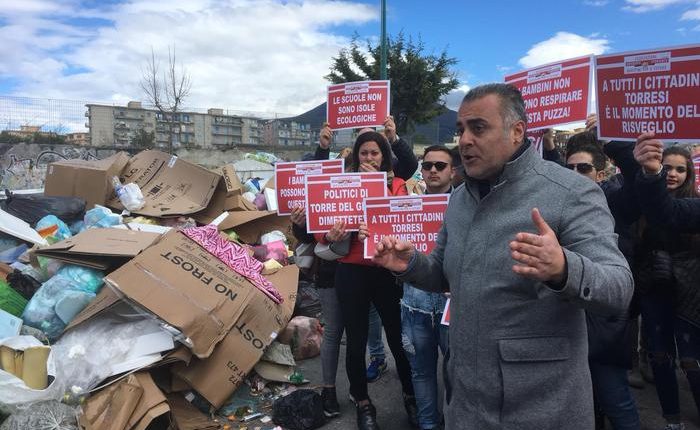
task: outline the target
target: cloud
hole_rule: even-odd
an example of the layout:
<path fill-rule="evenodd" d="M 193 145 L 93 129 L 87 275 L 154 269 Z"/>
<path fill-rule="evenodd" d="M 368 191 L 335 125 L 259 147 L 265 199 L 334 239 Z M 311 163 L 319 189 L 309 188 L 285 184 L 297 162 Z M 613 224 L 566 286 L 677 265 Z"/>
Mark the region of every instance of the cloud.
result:
<path fill-rule="evenodd" d="M 700 3 L 698 3 L 697 7 L 698 8 L 689 10 L 683 13 L 682 17 L 681 15 L 681 20 L 700 20 Z"/>
<path fill-rule="evenodd" d="M 192 90 L 186 105 L 200 108 L 215 107 L 265 112 L 299 113 L 323 101 L 328 83 L 323 78 L 329 71 L 331 60 L 350 41 L 336 30 L 338 26 L 359 25 L 378 20 L 378 11 L 374 6 L 346 1 L 314 0 L 149 0 L 111 4 L 90 9 L 78 0 L 24 0 L 0 11 L 0 78 L 18 79 L 20 83 L 13 91 L 16 95 L 74 100 L 123 102 L 144 99 L 139 80 L 153 48 L 162 65 L 166 64 L 168 47 L 175 47 L 178 58 L 191 74 Z"/>
<path fill-rule="evenodd" d="M 688 3 L 688 0 L 625 0 L 626 5 L 622 9 L 637 13 L 642 13 L 652 11 L 660 10 L 672 5 L 684 3 Z"/>
<path fill-rule="evenodd" d="M 443 100 L 447 108 L 451 109 L 456 111 L 459 107 L 463 99 L 466 94 L 470 89 L 470 85 L 462 85 L 457 88 L 444 96 Z"/>
<path fill-rule="evenodd" d="M 609 2 L 609 0 L 584 0 L 583 4 L 590 6 L 597 7 L 601 7 L 607 5 Z"/>
<path fill-rule="evenodd" d="M 608 39 L 598 37 L 596 34 L 586 37 L 571 33 L 565 32 L 558 32 L 552 37 L 544 41 L 537 43 L 530 48 L 525 56 L 519 59 L 519 64 L 526 68 L 534 67 L 552 62 L 568 59 L 590 54 L 598 55 L 609 51 L 610 48 Z"/>

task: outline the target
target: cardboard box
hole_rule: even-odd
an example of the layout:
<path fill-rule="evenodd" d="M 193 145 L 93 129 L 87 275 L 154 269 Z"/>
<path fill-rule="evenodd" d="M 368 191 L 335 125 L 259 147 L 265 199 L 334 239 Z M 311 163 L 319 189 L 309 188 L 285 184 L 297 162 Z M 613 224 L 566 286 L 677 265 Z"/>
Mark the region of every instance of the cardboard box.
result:
<path fill-rule="evenodd" d="M 114 384 L 109 386 L 88 398 L 83 407 L 83 413 L 79 420 L 80 427 L 85 430 L 144 430 L 157 418 L 162 415 L 167 414 L 170 410 L 165 397 L 147 372 L 137 372 Z"/>
<path fill-rule="evenodd" d="M 81 160 L 63 160 L 49 164 L 45 180 L 44 191 L 45 196 L 69 196 L 83 198 L 86 202 L 86 208 L 90 209 L 96 204 L 105 205 L 108 200 L 113 197 L 114 191 L 110 180 L 114 176 L 119 176 L 129 159 L 129 155 L 125 152 L 119 152 L 105 159 L 89 161 Z"/>
<path fill-rule="evenodd" d="M 194 354 L 200 358 L 206 358 L 212 353 L 214 346 L 226 336 L 244 312 L 253 304 L 258 303 L 258 295 L 268 301 L 265 295 L 244 278 L 224 264 L 217 258 L 179 231 L 171 231 L 157 243 L 144 251 L 128 263 L 105 277 L 105 282 L 128 300 L 147 310 L 182 332 L 187 339 Z M 296 289 L 296 279 L 292 281 L 285 278 L 283 282 L 291 282 Z M 278 288 L 290 286 L 274 284 Z"/>
<path fill-rule="evenodd" d="M 242 196 L 243 192 L 242 185 L 232 165 L 226 165 L 216 171 L 221 177 L 221 178 L 207 208 L 199 213 L 193 215 L 194 219 L 201 224 L 209 224 L 224 212 L 229 211 L 258 211 L 257 207 Z"/>
<path fill-rule="evenodd" d="M 184 380 L 216 408 L 221 407 L 231 395 L 244 381 L 245 377 L 260 359 L 265 349 L 277 336 L 290 320 L 295 303 L 298 279 L 298 270 L 296 266 L 287 266 L 267 277 L 278 289 L 285 301 L 278 305 L 266 297 L 263 293 L 256 291 L 231 331 L 216 347 L 210 357 L 203 359 L 194 358 L 189 366 L 176 364 L 173 369 L 174 374 Z"/>
<path fill-rule="evenodd" d="M 139 186 L 146 201 L 144 208 L 131 213 L 156 217 L 170 217 L 174 216 L 192 214 L 206 209 L 220 180 L 219 175 L 204 168 L 159 151 L 150 150 L 141 152 L 129 160 L 120 177 L 122 183 L 135 183 Z M 114 195 L 106 204 L 111 207 L 122 211 L 123 207 Z"/>
<path fill-rule="evenodd" d="M 295 242 L 292 230 L 291 219 L 287 216 L 280 216 L 274 211 L 231 211 L 225 219 L 216 226 L 220 231 L 224 230 L 233 229 L 242 241 L 249 244 L 254 244 L 259 242 L 261 235 L 274 230 L 278 230 L 284 233 L 290 244 Z"/>
<path fill-rule="evenodd" d="M 64 240 L 48 247 L 35 250 L 34 254 L 55 259 L 69 263 L 88 267 L 100 270 L 106 270 L 123 264 L 154 243 L 162 235 L 155 233 L 108 228 L 86 230 L 73 237 Z"/>

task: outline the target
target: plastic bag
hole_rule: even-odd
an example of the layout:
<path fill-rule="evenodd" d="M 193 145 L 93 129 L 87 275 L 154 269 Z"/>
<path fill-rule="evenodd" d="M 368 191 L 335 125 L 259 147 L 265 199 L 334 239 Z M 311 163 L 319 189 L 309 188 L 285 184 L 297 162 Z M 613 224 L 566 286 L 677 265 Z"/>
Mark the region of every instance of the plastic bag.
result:
<path fill-rule="evenodd" d="M 119 307 L 105 315 L 96 317 L 79 325 L 67 332 L 54 344 L 53 348 L 56 355 L 56 365 L 60 372 L 60 378 L 66 392 L 76 394 L 88 392 L 113 373 L 113 367 L 124 363 L 135 345 L 134 339 L 145 333 L 152 333 L 162 329 L 158 321 L 149 316 L 143 316 L 126 307 Z M 120 315 L 117 310 L 125 310 Z"/>
<path fill-rule="evenodd" d="M 47 373 L 49 377 L 49 384 L 47 388 L 43 390 L 29 389 L 23 380 L 0 369 L 0 409 L 7 412 L 15 412 L 21 409 L 28 408 L 34 408 L 34 403 L 49 400 L 60 400 L 62 393 L 60 381 L 57 380 L 57 374 L 55 362 L 55 351 L 52 349 L 47 362 Z M 33 347 L 42 346 L 44 345 L 32 336 L 16 336 L 0 340 L 0 346 L 6 346 L 15 350 L 23 350 Z"/>
<path fill-rule="evenodd" d="M 61 219 L 70 222 L 81 219 L 85 212 L 85 200 L 75 197 L 49 197 L 39 194 L 28 195 L 11 193 L 8 189 L 5 191 L 7 198 L 3 205 L 3 210 L 21 219 L 31 225 L 35 225 L 44 216 L 52 214 Z"/>
<path fill-rule="evenodd" d="M 47 215 L 38 221 L 35 228 L 40 235 L 49 241 L 49 243 L 55 243 L 66 239 L 72 237 L 71 231 L 67 224 L 54 215 Z"/>
<path fill-rule="evenodd" d="M 279 342 L 290 345 L 293 355 L 296 360 L 301 360 L 314 357 L 320 354 L 320 348 L 322 340 L 323 330 L 318 319 L 304 316 L 298 316 L 291 319 L 286 328 L 282 330 L 278 338 Z"/>
<path fill-rule="evenodd" d="M 4 281 L 0 278 L 0 309 L 1 309 L 19 318 L 27 305 L 27 300 Z"/>
<path fill-rule="evenodd" d="M 31 408 L 13 414 L 0 426 L 0 430 L 25 430 L 29 429 L 36 430 L 77 430 L 77 414 L 75 410 L 69 406 L 57 401 L 48 401 L 32 404 Z"/>
<path fill-rule="evenodd" d="M 261 184 L 262 179 L 257 177 L 255 178 L 251 178 L 244 182 L 243 186 L 244 192 L 249 192 L 257 195 L 257 194 L 261 192 L 263 187 L 262 182 Z"/>
<path fill-rule="evenodd" d="M 50 340 L 56 339 L 77 314 L 91 302 L 102 287 L 102 272 L 74 265 L 66 265 L 59 270 L 57 275 L 45 282 L 32 298 L 22 314 L 22 318 L 25 324 L 42 330 Z"/>
<path fill-rule="evenodd" d="M 114 176 L 112 179 L 112 184 L 116 194 L 120 201 L 127 211 L 135 211 L 141 209 L 145 204 L 145 199 L 137 183 L 129 183 L 122 185 L 118 177 Z"/>
<path fill-rule="evenodd" d="M 286 396 L 280 398 L 274 401 L 272 417 L 274 422 L 278 425 L 290 430 L 310 430 L 318 428 L 326 423 L 321 396 L 316 391 L 305 389 L 297 390 Z"/>
<path fill-rule="evenodd" d="M 284 233 L 278 230 L 274 230 L 267 233 L 266 233 L 261 236 L 260 243 L 264 245 L 265 244 L 267 244 L 271 242 L 280 241 L 286 242 L 286 237 Z"/>
<path fill-rule="evenodd" d="M 121 224 L 122 223 L 122 219 L 121 215 L 114 213 L 109 209 L 99 205 L 95 205 L 95 207 L 86 212 L 84 219 L 84 226 L 86 229 L 93 228 L 106 228 Z"/>
<path fill-rule="evenodd" d="M 13 272 L 7 275 L 7 281 L 10 286 L 23 297 L 28 300 L 30 300 L 41 286 L 41 282 L 37 280 L 28 273 L 15 269 Z"/>

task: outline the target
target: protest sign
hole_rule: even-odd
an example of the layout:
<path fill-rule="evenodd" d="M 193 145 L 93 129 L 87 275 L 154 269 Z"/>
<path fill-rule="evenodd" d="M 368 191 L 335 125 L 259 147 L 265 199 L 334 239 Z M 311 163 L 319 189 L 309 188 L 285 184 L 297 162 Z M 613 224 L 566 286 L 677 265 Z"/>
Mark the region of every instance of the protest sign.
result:
<path fill-rule="evenodd" d="M 385 119 L 390 113 L 390 83 L 387 79 L 380 81 L 370 81 L 354 82 L 328 86 L 327 115 L 326 117 L 330 127 L 334 130 L 379 126 L 383 125 Z"/>
<path fill-rule="evenodd" d="M 307 175 L 330 174 L 336 174 L 343 173 L 344 169 L 344 159 L 332 159 L 330 160 L 302 161 L 294 162 L 279 162 L 275 164 L 275 174 L 276 194 L 278 205 L 277 211 L 278 215 L 290 215 L 295 206 L 305 206 L 305 179 Z"/>
<path fill-rule="evenodd" d="M 530 143 L 542 157 L 543 154 L 543 137 L 547 129 L 531 130 L 528 129 L 526 135 L 526 136 Z"/>
<path fill-rule="evenodd" d="M 528 130 L 535 130 L 585 121 L 587 115 L 591 75 L 590 71 L 591 57 L 586 56 L 521 71 L 505 77 L 505 82 L 513 85 L 521 91 L 525 104 L 528 120 L 527 126 Z"/>
<path fill-rule="evenodd" d="M 434 248 L 438 232 L 442 224 L 449 199 L 449 194 L 431 194 L 431 195 L 386 197 L 382 198 L 365 198 L 365 218 L 368 224 L 369 236 L 364 243 L 364 258 L 372 258 L 376 246 L 384 236 L 392 235 L 404 240 L 412 242 L 418 251 L 427 254 Z"/>
<path fill-rule="evenodd" d="M 451 325 L 450 324 L 450 299 L 449 297 L 446 301 L 445 307 L 443 311 L 443 315 L 441 320 L 441 324 L 447 326 Z"/>
<path fill-rule="evenodd" d="M 595 60 L 596 85 L 597 91 L 598 133 L 599 139 L 634 141 L 641 134 L 647 132 L 655 132 L 656 138 L 677 141 L 691 141 L 700 139 L 700 44 L 690 46 L 658 49 L 599 56 Z"/>
<path fill-rule="evenodd" d="M 343 220 L 346 224 L 346 231 L 357 231 L 363 219 L 363 199 L 370 197 L 385 197 L 387 192 L 386 172 L 365 172 L 359 173 L 312 175 L 306 176 L 306 206 L 307 232 L 312 233 L 329 232 L 336 220 Z"/>

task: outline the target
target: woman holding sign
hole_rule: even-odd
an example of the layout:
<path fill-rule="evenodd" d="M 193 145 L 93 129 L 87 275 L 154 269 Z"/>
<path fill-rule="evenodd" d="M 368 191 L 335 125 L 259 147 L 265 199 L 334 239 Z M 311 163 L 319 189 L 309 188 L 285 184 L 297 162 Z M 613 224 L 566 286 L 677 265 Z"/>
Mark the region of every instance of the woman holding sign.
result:
<path fill-rule="evenodd" d="M 637 288 L 643 291 L 640 301 L 644 326 L 649 344 L 649 356 L 658 396 L 667 425 L 666 429 L 682 429 L 678 383 L 676 377 L 676 356 L 683 372 L 686 376 L 697 407 L 700 412 L 700 299 L 697 289 L 700 278 L 700 236 L 692 225 L 698 221 L 692 217 L 698 214 L 682 210 L 698 197 L 694 187 L 694 173 L 690 151 L 682 146 L 672 146 L 665 149 L 661 141 L 654 139 L 654 133 L 645 133 L 638 138 L 634 153 L 643 170 L 637 177 L 636 188 L 641 210 L 648 224 L 642 238 L 642 258 L 640 264 Z"/>
<path fill-rule="evenodd" d="M 356 233 L 345 232 L 345 224 L 339 220 L 328 233 L 315 235 L 318 242 L 325 243 L 340 241 L 350 238 L 350 249 L 348 254 L 340 259 L 336 271 L 335 284 L 347 337 L 346 369 L 350 385 L 350 392 L 357 404 L 357 416 L 358 428 L 362 430 L 374 430 L 379 428 L 376 421 L 376 410 L 369 399 L 365 366 L 365 355 L 368 333 L 368 317 L 370 303 L 373 303 L 380 315 L 389 346 L 396 363 L 397 369 L 402 386 L 404 403 L 411 422 L 416 423 L 416 408 L 410 366 L 402 346 L 400 301 L 401 291 L 390 271 L 377 266 L 363 256 L 363 245 Z M 394 176 L 392 166 L 391 147 L 383 135 L 372 130 L 359 135 L 353 148 L 352 172 L 369 172 L 382 171 L 387 173 L 387 194 L 392 195 L 407 195 L 404 180 Z M 361 225 L 359 235 L 366 236 L 367 232 L 366 225 Z"/>

